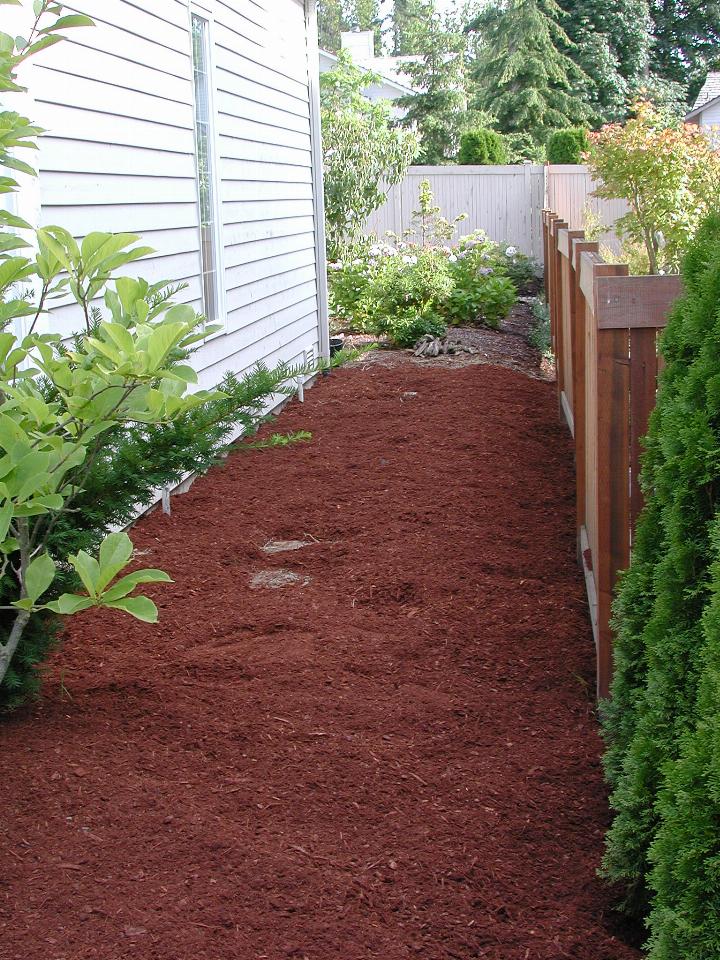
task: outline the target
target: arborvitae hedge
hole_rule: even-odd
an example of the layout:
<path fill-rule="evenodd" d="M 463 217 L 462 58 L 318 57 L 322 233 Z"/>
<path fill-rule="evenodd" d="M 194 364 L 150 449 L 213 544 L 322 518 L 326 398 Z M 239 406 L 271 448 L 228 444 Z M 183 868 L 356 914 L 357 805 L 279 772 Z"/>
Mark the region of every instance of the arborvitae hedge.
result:
<path fill-rule="evenodd" d="M 720 956 L 718 917 L 720 893 L 720 742 L 717 738 L 718 684 L 708 667 L 720 667 L 715 590 L 720 590 L 717 557 L 720 501 L 720 215 L 705 222 L 683 264 L 684 297 L 675 305 L 661 343 L 666 365 L 649 430 L 642 479 L 647 505 L 638 525 L 631 568 L 622 580 L 615 609 L 617 632 L 612 700 L 603 717 L 607 748 L 606 766 L 615 816 L 608 838 L 604 868 L 609 877 L 624 884 L 628 892 L 627 907 L 639 913 L 649 908 L 654 960 L 709 960 Z"/>
<path fill-rule="evenodd" d="M 503 165 L 507 163 L 507 152 L 502 135 L 491 129 L 478 129 L 471 131 L 467 131 L 461 135 L 458 159 L 458 163 L 462 165 Z"/>
<path fill-rule="evenodd" d="M 589 141 L 587 131 L 583 128 L 568 128 L 554 131 L 548 139 L 546 149 L 548 162 L 552 164 L 579 164 L 583 162 L 583 153 L 589 149 Z"/>

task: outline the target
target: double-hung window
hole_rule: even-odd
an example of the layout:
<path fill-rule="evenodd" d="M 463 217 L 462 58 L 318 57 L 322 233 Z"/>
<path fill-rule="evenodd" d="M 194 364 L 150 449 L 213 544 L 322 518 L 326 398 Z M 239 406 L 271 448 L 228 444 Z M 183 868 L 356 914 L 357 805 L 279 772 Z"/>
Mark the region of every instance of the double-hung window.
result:
<path fill-rule="evenodd" d="M 218 196 L 216 179 L 214 125 L 210 60 L 210 22 L 198 13 L 192 12 L 191 17 L 196 172 L 197 172 L 202 292 L 202 310 L 208 323 L 223 322 L 222 302 L 223 298 Z"/>

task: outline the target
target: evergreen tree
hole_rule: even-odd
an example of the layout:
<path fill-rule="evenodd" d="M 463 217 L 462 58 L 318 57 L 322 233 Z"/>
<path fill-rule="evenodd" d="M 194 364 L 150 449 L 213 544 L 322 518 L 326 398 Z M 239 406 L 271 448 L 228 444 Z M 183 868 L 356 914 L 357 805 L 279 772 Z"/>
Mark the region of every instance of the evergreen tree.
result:
<path fill-rule="evenodd" d="M 717 857 L 720 850 L 720 812 L 710 778 L 714 758 L 705 752 L 706 773 L 689 794 L 709 791 L 702 811 L 688 805 L 688 775 L 697 763 L 705 731 L 695 728 L 698 685 L 706 699 L 715 697 L 703 652 L 718 626 L 703 616 L 717 588 L 715 560 L 720 498 L 720 323 L 717 306 L 720 299 L 720 218 L 714 216 L 700 230 L 682 267 L 685 297 L 675 305 L 660 345 L 666 365 L 648 433 L 642 476 L 647 505 L 638 526 L 630 569 L 621 582 L 616 610 L 615 670 L 610 704 L 604 718 L 604 733 L 609 746 L 606 763 L 615 817 L 609 834 L 604 865 L 608 877 L 627 886 L 627 908 L 642 914 L 649 904 L 650 849 L 657 866 L 651 882 L 658 894 L 652 920 L 658 952 L 650 955 L 665 960 L 712 960 L 719 952 L 702 946 L 710 942 L 713 911 L 717 912 Z M 704 874 L 693 878 L 693 862 Z M 676 767 L 680 755 L 685 757 L 685 767 Z M 698 901 L 698 892 L 705 883 L 705 896 Z M 675 835 L 683 817 L 689 822 Z"/>
<path fill-rule="evenodd" d="M 608 4 L 599 0 L 557 0 L 565 13 L 562 24 L 574 46 L 571 52 L 572 58 L 589 78 L 588 98 L 599 119 L 605 122 L 624 118 L 631 92 L 638 89 L 646 73 L 648 61 L 648 19 L 647 0 L 620 0 L 612 6 L 612 16 L 608 16 Z"/>
<path fill-rule="evenodd" d="M 651 13 L 653 24 L 653 37 L 651 49 L 651 67 L 660 78 L 685 85 L 689 82 L 689 92 L 691 100 L 697 94 L 708 70 L 720 69 L 720 0 L 651 0 Z"/>
<path fill-rule="evenodd" d="M 435 14 L 421 42 L 421 59 L 417 62 L 408 62 L 404 68 L 411 79 L 412 86 L 419 92 L 397 100 L 398 105 L 407 110 L 402 122 L 406 126 L 417 129 L 420 136 L 420 152 L 415 162 L 422 164 L 441 164 L 453 160 L 458 152 L 460 133 L 471 124 L 482 125 L 475 122 L 480 118 L 468 114 L 467 107 L 465 57 L 466 38 L 459 32 L 447 28 Z"/>
<path fill-rule="evenodd" d="M 345 13 L 343 0 L 318 0 L 317 12 L 318 22 L 318 42 L 321 49 L 337 54 L 341 47 L 341 32 L 348 29 L 348 22 Z"/>
<path fill-rule="evenodd" d="M 392 20 L 393 56 L 419 54 L 422 48 L 435 13 L 435 0 L 394 0 Z"/>
<path fill-rule="evenodd" d="M 549 133 L 556 129 L 586 125 L 593 115 L 583 95 L 588 83 L 588 77 L 565 52 L 572 49 L 571 41 L 559 23 L 562 12 L 555 0 L 509 0 L 508 4 L 485 13 L 468 27 L 480 32 L 480 44 L 473 76 L 476 86 L 477 106 L 495 115 L 497 129 L 506 134 L 528 133 L 536 145 L 543 145 Z"/>

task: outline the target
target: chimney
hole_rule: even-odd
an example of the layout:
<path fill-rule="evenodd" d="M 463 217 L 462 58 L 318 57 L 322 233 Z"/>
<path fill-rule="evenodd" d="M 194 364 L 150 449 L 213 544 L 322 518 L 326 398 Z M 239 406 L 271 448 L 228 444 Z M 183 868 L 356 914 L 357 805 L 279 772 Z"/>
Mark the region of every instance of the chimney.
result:
<path fill-rule="evenodd" d="M 355 62 L 360 63 L 365 62 L 374 58 L 374 33 L 371 29 L 364 31 L 350 31 L 341 33 L 341 43 L 342 49 L 347 50 Z"/>

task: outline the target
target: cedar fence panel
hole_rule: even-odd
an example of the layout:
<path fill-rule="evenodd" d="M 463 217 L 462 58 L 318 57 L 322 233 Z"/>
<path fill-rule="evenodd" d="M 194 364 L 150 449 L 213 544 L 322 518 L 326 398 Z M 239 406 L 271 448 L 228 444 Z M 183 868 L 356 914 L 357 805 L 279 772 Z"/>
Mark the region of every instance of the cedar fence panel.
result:
<path fill-rule="evenodd" d="M 584 211 L 589 208 L 609 229 L 601 241 L 617 253 L 619 245 L 612 230 L 615 220 L 628 211 L 624 202 L 599 200 L 593 196 L 594 183 L 584 165 L 542 165 L 523 164 L 500 166 L 411 166 L 402 184 L 389 188 L 385 203 L 368 218 L 364 232 L 382 237 L 388 230 L 399 235 L 410 228 L 413 211 L 417 208 L 420 183 L 427 178 L 443 215 L 451 219 L 465 212 L 469 217 L 458 226 L 458 235 L 462 236 L 477 229 L 484 229 L 493 241 L 512 243 L 526 254 L 544 262 L 543 208 L 552 209 L 575 231 L 584 227 Z"/>
<path fill-rule="evenodd" d="M 643 438 L 655 400 L 658 371 L 657 336 L 666 323 L 669 309 L 682 291 L 678 276 L 631 277 L 627 265 L 603 263 L 596 243 L 585 241 L 583 231 L 571 228 L 572 219 L 561 220 L 554 212 L 543 212 L 546 287 L 558 373 L 557 382 L 559 409 L 575 439 L 578 557 L 584 571 L 597 657 L 597 694 L 600 699 L 609 695 L 612 667 L 611 605 L 618 573 L 629 566 L 633 528 L 642 507 L 642 495 L 638 481 Z"/>

